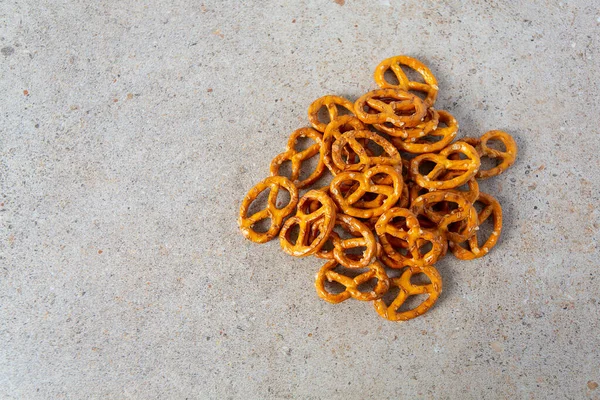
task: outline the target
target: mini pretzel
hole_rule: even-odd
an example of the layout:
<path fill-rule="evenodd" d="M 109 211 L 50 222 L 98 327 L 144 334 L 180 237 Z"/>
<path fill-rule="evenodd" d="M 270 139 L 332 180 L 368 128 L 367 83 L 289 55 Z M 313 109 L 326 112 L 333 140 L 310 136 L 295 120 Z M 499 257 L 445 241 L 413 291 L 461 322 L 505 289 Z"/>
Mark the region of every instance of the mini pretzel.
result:
<path fill-rule="evenodd" d="M 325 132 L 328 123 L 334 120 L 338 116 L 339 112 L 338 107 L 342 107 L 348 110 L 354 115 L 354 107 L 353 103 L 343 97 L 332 95 L 327 95 L 318 99 L 311 104 L 308 109 L 308 118 L 312 126 L 319 132 Z M 319 120 L 319 112 L 322 107 L 326 107 L 330 120 L 326 123 Z"/>
<path fill-rule="evenodd" d="M 267 178 L 253 187 L 246 195 L 243 200 L 240 209 L 238 223 L 244 237 L 256 243 L 264 243 L 274 238 L 279 232 L 284 218 L 293 213 L 298 202 L 298 189 L 289 179 L 279 176 L 275 176 Z M 270 189 L 266 208 L 250 216 L 247 215 L 251 204 L 265 189 Z M 278 192 L 281 187 L 289 192 L 290 200 L 288 204 L 282 208 L 277 208 L 276 204 Z M 271 224 L 266 233 L 258 232 L 253 229 L 253 225 L 262 220 L 268 218 L 271 220 Z"/>
<path fill-rule="evenodd" d="M 330 234 L 329 239 L 332 243 L 333 249 L 329 251 L 321 250 L 314 255 L 320 258 L 335 259 L 338 263 L 347 268 L 363 268 L 369 265 L 376 254 L 376 241 L 373 232 L 363 223 L 357 219 L 344 214 L 338 213 L 336 217 L 336 226 L 341 226 L 354 237 L 342 240 L 334 230 Z M 364 247 L 365 251 L 358 258 L 356 254 L 347 254 L 346 251 L 357 247 Z"/>
<path fill-rule="evenodd" d="M 430 107 L 434 105 L 437 95 L 438 89 L 437 80 L 428 67 L 416 59 L 406 56 L 396 56 L 383 61 L 376 67 L 374 75 L 375 82 L 382 88 L 395 88 L 403 90 L 413 90 L 428 93 L 425 102 L 426 106 Z M 400 66 L 403 65 L 407 66 L 419 72 L 424 79 L 425 83 L 410 81 Z M 391 69 L 396 76 L 398 82 L 397 86 L 385 80 L 385 71 Z"/>
<path fill-rule="evenodd" d="M 486 133 L 479 139 L 471 138 L 466 139 L 474 143 L 480 157 L 487 157 L 495 159 L 499 161 L 496 167 L 486 170 L 481 170 L 477 173 L 476 178 L 483 179 L 499 175 L 511 166 L 515 162 L 518 151 L 517 145 L 515 141 L 510 135 L 503 131 L 493 130 Z M 505 151 L 497 150 L 489 147 L 487 143 L 491 140 L 497 140 L 503 143 L 506 149 Z"/>
<path fill-rule="evenodd" d="M 343 213 L 352 216 L 366 219 L 383 214 L 387 210 L 393 206 L 399 199 L 402 193 L 403 182 L 400 174 L 392 166 L 384 165 L 376 165 L 362 172 L 343 172 L 334 177 L 330 185 L 330 192 L 334 200 Z M 359 208 L 353 205 L 359 202 L 366 193 L 380 194 L 386 196 L 382 204 L 374 208 Z M 379 185 L 374 183 L 371 178 L 378 174 L 386 174 L 390 176 L 392 183 L 391 185 Z M 347 181 L 353 181 L 357 182 L 359 186 L 351 193 L 344 196 L 341 188 Z"/>
<path fill-rule="evenodd" d="M 280 154 L 273 159 L 270 166 L 270 170 L 271 176 L 277 176 L 282 163 L 289 160 L 291 163 L 291 179 L 298 188 L 302 188 L 311 184 L 320 178 L 324 172 L 325 166 L 323 159 L 319 156 L 318 164 L 312 174 L 307 178 L 301 181 L 298 180 L 302 163 L 319 153 L 323 143 L 321 134 L 312 128 L 300 128 L 292 133 L 288 141 L 285 152 Z M 315 143 L 305 150 L 298 152 L 295 147 L 299 137 L 304 137 L 312 139 Z"/>
<path fill-rule="evenodd" d="M 288 219 L 283 226 L 279 234 L 281 246 L 285 252 L 293 256 L 302 257 L 318 252 L 325 243 L 334 226 L 336 218 L 336 208 L 335 204 L 327 194 L 322 191 L 316 190 L 311 190 L 304 195 L 298 203 L 298 210 L 295 216 Z M 291 240 L 291 228 L 295 225 L 299 225 L 299 232 L 295 244 Z M 311 227 L 315 224 L 319 224 L 319 233 L 315 238 L 310 237 Z M 315 200 L 321 203 L 321 207 L 314 211 L 310 210 L 312 204 Z"/>
<path fill-rule="evenodd" d="M 389 279 L 382 265 L 375 261 L 368 266 L 369 270 L 353 278 L 334 271 L 338 264 L 337 260 L 331 260 L 324 265 L 316 275 L 315 284 L 318 296 L 331 303 L 339 303 L 348 299 L 351 297 L 357 300 L 366 301 L 372 301 L 380 298 L 388 291 L 389 285 Z M 328 292 L 325 287 L 325 280 L 332 282 L 336 282 L 346 287 L 343 292 L 336 294 Z M 377 279 L 377 283 L 375 287 L 372 291 L 362 292 L 357 288 L 362 284 L 367 282 L 373 279 Z"/>
<path fill-rule="evenodd" d="M 384 318 L 394 321 L 404 321 L 412 319 L 427 312 L 435 303 L 442 291 L 442 280 L 437 270 L 434 266 L 424 266 L 412 269 L 408 268 L 404 271 L 400 277 L 391 279 L 391 283 L 390 288 L 395 287 L 399 288 L 398 294 L 388 307 L 382 298 L 377 300 L 374 303 L 377 313 Z M 424 294 L 429 294 L 428 298 L 414 309 L 401 312 L 398 311 L 409 297 Z M 428 277 L 431 283 L 427 284 L 413 284 L 411 281 L 412 276 L 422 272 Z"/>
<path fill-rule="evenodd" d="M 464 184 L 476 174 L 480 166 L 480 159 L 475 149 L 471 146 L 464 142 L 459 141 L 441 150 L 439 154 L 428 153 L 417 156 L 411 162 L 411 174 L 418 185 L 429 190 L 436 190 L 451 189 Z M 422 175 L 419 171 L 420 164 L 425 161 L 430 161 L 436 164 L 432 171 L 426 175 Z M 462 171 L 461 175 L 445 180 L 438 180 L 437 178 L 443 176 L 447 171 Z M 460 152 L 468 158 L 464 160 L 453 160 L 448 157 Z"/>
<path fill-rule="evenodd" d="M 395 89 L 379 89 L 367 93 L 359 98 L 355 103 L 354 108 L 356 116 L 364 123 L 373 124 L 379 124 L 390 123 L 397 127 L 413 127 L 424 121 L 427 110 L 422 100 L 417 96 L 406 91 Z M 410 110 L 412 114 L 407 115 L 398 107 L 405 102 L 410 105 Z M 365 111 L 365 107 L 368 107 L 369 112 Z"/>
<path fill-rule="evenodd" d="M 468 188 L 467 190 L 460 190 L 459 187 L 450 190 L 463 196 L 469 203 L 473 204 L 477 199 L 479 195 L 479 186 L 475 178 L 473 176 L 466 184 Z M 442 202 L 433 203 L 442 209 L 438 210 L 434 210 L 431 206 L 428 206 L 427 211 L 427 215 L 436 214 L 435 220 L 440 220 L 445 215 L 449 213 L 448 202 L 442 201 Z M 410 190 L 409 195 L 412 201 L 422 195 L 429 193 L 427 189 L 422 188 L 416 184 L 412 184 Z M 460 174 L 460 171 L 453 171 L 448 174 L 450 176 L 456 176 Z"/>
<path fill-rule="evenodd" d="M 335 118 L 328 124 L 323 135 L 323 142 L 320 150 L 323 161 L 329 170 L 335 175 L 338 173 L 342 172 L 332 161 L 331 156 L 332 144 L 347 131 L 356 130 L 364 130 L 365 126 L 359 119 L 354 116 L 347 115 L 343 115 Z M 354 158 L 354 153 L 346 153 L 345 156 L 349 159 Z"/>
<path fill-rule="evenodd" d="M 416 217 L 410 210 L 402 208 L 392 208 L 381 215 L 375 227 L 385 255 L 390 259 L 390 263 L 385 263 L 390 267 L 397 268 L 421 266 L 434 264 L 438 259 L 443 249 L 442 237 L 434 235 L 432 232 L 422 229 Z M 407 245 L 402 247 L 407 250 L 407 254 L 404 255 L 397 251 L 388 239 L 389 236 L 399 239 Z M 427 242 L 431 243 L 432 247 L 427 253 L 421 254 L 420 247 Z M 395 226 L 394 219 L 398 217 L 402 217 L 406 220 L 402 226 Z"/>
<path fill-rule="evenodd" d="M 396 137 L 391 137 L 390 140 L 398 149 L 412 154 L 435 153 L 452 143 L 458 132 L 458 123 L 454 117 L 447 111 L 439 110 L 438 113 L 439 118 L 438 125 L 435 129 L 429 132 L 426 136 L 419 138 L 412 137 L 407 139 L 403 139 Z M 440 123 L 446 124 L 446 127 L 439 127 Z M 435 141 L 432 139 L 440 139 Z"/>
<path fill-rule="evenodd" d="M 332 160 L 338 171 L 360 171 L 372 165 L 400 165 L 402 160 L 396 148 L 389 142 L 382 137 L 368 130 L 362 130 L 358 131 L 349 131 L 340 136 L 332 145 Z M 387 156 L 382 155 L 378 156 L 370 156 L 366 150 L 366 145 L 359 142 L 360 139 L 370 140 L 382 147 L 384 152 Z M 342 157 L 342 151 L 348 145 L 359 158 L 359 162 L 354 164 L 345 163 Z"/>
<path fill-rule="evenodd" d="M 408 128 L 410 127 L 400 128 L 396 127 L 391 124 L 374 124 L 373 126 L 378 130 L 388 134 L 389 135 L 401 139 L 419 138 L 424 136 L 437 129 L 439 121 L 439 113 L 432 108 L 429 108 L 423 121 L 414 127 Z"/>
<path fill-rule="evenodd" d="M 490 236 L 481 248 L 479 245 L 476 231 L 467 241 L 468 248 L 463 247 L 458 243 L 450 241 L 449 245 L 452 252 L 457 258 L 464 260 L 469 260 L 482 257 L 488 253 L 496 244 L 502 229 L 502 210 L 498 201 L 492 196 L 486 193 L 480 192 L 477 201 L 486 205 L 478 215 L 478 223 L 480 227 L 491 215 L 493 217 L 494 227 Z"/>
<path fill-rule="evenodd" d="M 445 232 L 449 240 L 460 242 L 468 239 L 474 232 L 478 225 L 477 211 L 467 199 L 457 191 L 448 190 L 431 192 L 420 196 L 411 203 L 411 211 L 416 215 L 424 215 L 436 224 L 441 231 Z M 433 205 L 440 202 L 451 202 L 456 204 L 457 208 L 446 214 L 433 211 Z M 458 231 L 454 231 L 453 226 L 460 222 Z"/>

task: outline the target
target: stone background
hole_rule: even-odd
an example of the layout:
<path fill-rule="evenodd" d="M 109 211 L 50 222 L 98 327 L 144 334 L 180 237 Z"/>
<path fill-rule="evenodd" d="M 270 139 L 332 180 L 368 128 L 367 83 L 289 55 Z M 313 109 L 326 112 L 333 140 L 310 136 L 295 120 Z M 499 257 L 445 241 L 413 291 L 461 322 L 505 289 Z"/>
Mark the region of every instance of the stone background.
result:
<path fill-rule="evenodd" d="M 598 138 L 600 9 L 595 1 L 372 1 L 344 0 L 256 1 L 14 0 L 0 2 L 0 398 L 8 399 L 159 398 L 267 398 L 346 399 L 383 398 L 539 398 L 598 399 L 600 376 L 599 203 L 600 142 Z M 306 109 L 314 99 L 329 93 L 355 98 L 374 87 L 372 71 L 382 59 L 399 54 L 413 55 L 428 64 L 439 80 L 440 94 L 436 107 L 450 111 L 461 123 L 460 135 L 479 135 L 493 128 L 512 133 L 521 147 L 518 161 L 506 174 L 482 183 L 482 190 L 495 194 L 504 207 L 505 227 L 499 245 L 485 258 L 465 263 L 448 256 L 436 265 L 444 278 L 444 293 L 430 313 L 406 324 L 381 320 L 370 304 L 349 301 L 334 307 L 316 297 L 312 278 L 322 262 L 314 258 L 294 259 L 284 254 L 276 241 L 260 246 L 243 239 L 235 223 L 240 202 L 247 190 L 267 175 L 270 159 L 283 150 L 289 133 L 307 124 Z"/>

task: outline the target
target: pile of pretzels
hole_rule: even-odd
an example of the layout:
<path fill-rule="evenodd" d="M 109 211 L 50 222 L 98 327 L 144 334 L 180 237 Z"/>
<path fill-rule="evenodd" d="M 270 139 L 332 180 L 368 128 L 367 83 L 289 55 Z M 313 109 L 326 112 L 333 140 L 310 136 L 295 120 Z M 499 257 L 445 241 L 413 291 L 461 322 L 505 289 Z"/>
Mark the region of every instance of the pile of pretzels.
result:
<path fill-rule="evenodd" d="M 479 190 L 477 180 L 499 175 L 514 163 L 518 149 L 513 138 L 505 132 L 493 130 L 478 138 L 464 138 L 455 142 L 459 124 L 449 112 L 434 109 L 438 89 L 437 80 L 427 66 L 412 57 L 397 56 L 385 60 L 377 66 L 374 76 L 379 89 L 368 92 L 353 103 L 342 97 L 330 95 L 318 99 L 309 106 L 308 115 L 311 127 L 301 128 L 292 133 L 284 152 L 274 158 L 270 166 L 270 176 L 249 191 L 240 206 L 239 225 L 244 236 L 255 243 L 264 243 L 278 236 L 283 250 L 292 256 L 301 257 L 312 255 L 327 261 L 317 273 L 315 284 L 318 296 L 333 304 L 352 298 L 363 301 L 373 301 L 375 309 L 380 316 L 393 321 L 409 320 L 425 313 L 434 305 L 442 290 L 442 279 L 434 264 L 450 250 L 458 259 L 467 260 L 482 257 L 496 244 L 502 228 L 502 211 L 497 199 Z M 250 215 L 251 204 L 267 189 L 267 207 Z M 333 176 L 329 185 L 311 190 L 311 185 L 323 178 L 327 170 Z M 314 157 L 317 165 L 301 179 L 302 163 Z M 491 216 L 494 230 L 483 238 L 479 227 Z M 423 81 L 410 81 L 403 68 L 417 71 Z M 295 148 L 299 138 L 306 138 L 315 143 L 302 150 Z M 287 204 L 276 204 L 281 188 L 290 194 Z M 495 167 L 482 170 L 480 160 L 489 157 Z M 280 176 L 281 165 L 290 162 L 289 177 Z M 271 220 L 268 229 L 260 231 L 256 224 L 265 219 Z M 415 305 L 406 299 L 424 294 Z M 299 190 L 308 191 L 299 198 Z"/>

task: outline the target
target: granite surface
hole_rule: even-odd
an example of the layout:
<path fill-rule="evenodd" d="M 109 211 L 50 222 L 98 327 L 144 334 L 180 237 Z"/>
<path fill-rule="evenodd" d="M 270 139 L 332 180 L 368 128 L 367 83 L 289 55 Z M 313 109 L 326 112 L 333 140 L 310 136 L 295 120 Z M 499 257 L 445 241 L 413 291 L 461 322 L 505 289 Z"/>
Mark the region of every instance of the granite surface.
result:
<path fill-rule="evenodd" d="M 87 1 L 11 0 L 0 4 L 0 399 L 106 398 L 159 399 L 211 398 L 284 399 L 434 398 L 438 399 L 531 398 L 600 399 L 599 176 L 600 9 L 595 1 L 306 1 Z M 248 189 L 267 176 L 269 161 L 284 148 L 290 132 L 307 124 L 306 109 L 314 99 L 330 93 L 354 99 L 375 87 L 371 73 L 382 59 L 401 53 L 426 61 L 439 80 L 438 108 L 450 111 L 460 122 L 460 135 L 480 135 L 490 129 L 504 129 L 516 137 L 520 157 L 508 173 L 482 183 L 482 190 L 495 194 L 503 206 L 505 227 L 498 246 L 485 258 L 466 262 L 449 256 L 436 265 L 444 279 L 443 295 L 429 314 L 404 324 L 380 319 L 370 304 L 352 301 L 333 306 L 317 298 L 312 280 L 322 261 L 313 258 L 293 259 L 282 252 L 276 240 L 261 246 L 243 239 L 236 222 L 240 201 Z"/>

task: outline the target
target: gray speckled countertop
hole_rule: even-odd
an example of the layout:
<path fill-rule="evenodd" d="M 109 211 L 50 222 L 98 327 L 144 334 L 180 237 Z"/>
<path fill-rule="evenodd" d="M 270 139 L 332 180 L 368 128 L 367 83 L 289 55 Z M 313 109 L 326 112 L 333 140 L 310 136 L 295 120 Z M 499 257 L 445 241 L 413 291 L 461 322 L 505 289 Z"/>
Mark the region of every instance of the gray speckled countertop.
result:
<path fill-rule="evenodd" d="M 340 399 L 395 398 L 478 399 L 486 398 L 600 399 L 599 252 L 600 142 L 599 138 L 600 10 L 592 1 L 440 1 L 155 1 L 14 0 L 0 2 L 0 395 L 9 399 L 158 398 L 274 398 Z M 269 161 L 282 150 L 291 131 L 307 124 L 306 109 L 313 100 L 328 93 L 354 98 L 375 87 L 371 73 L 382 59 L 404 53 L 426 61 L 439 80 L 438 108 L 449 110 L 460 122 L 460 135 L 479 135 L 493 128 L 512 133 L 520 146 L 519 160 L 506 174 L 482 183 L 482 190 L 495 194 L 503 206 L 506 224 L 499 244 L 487 257 L 466 263 L 449 256 L 436 265 L 444 279 L 444 294 L 429 314 L 407 323 L 392 323 L 378 317 L 370 304 L 349 301 L 335 306 L 318 299 L 312 282 L 322 260 L 292 258 L 283 253 L 276 241 L 260 246 L 243 239 L 236 222 L 239 204 L 246 191 L 268 174 Z"/>

